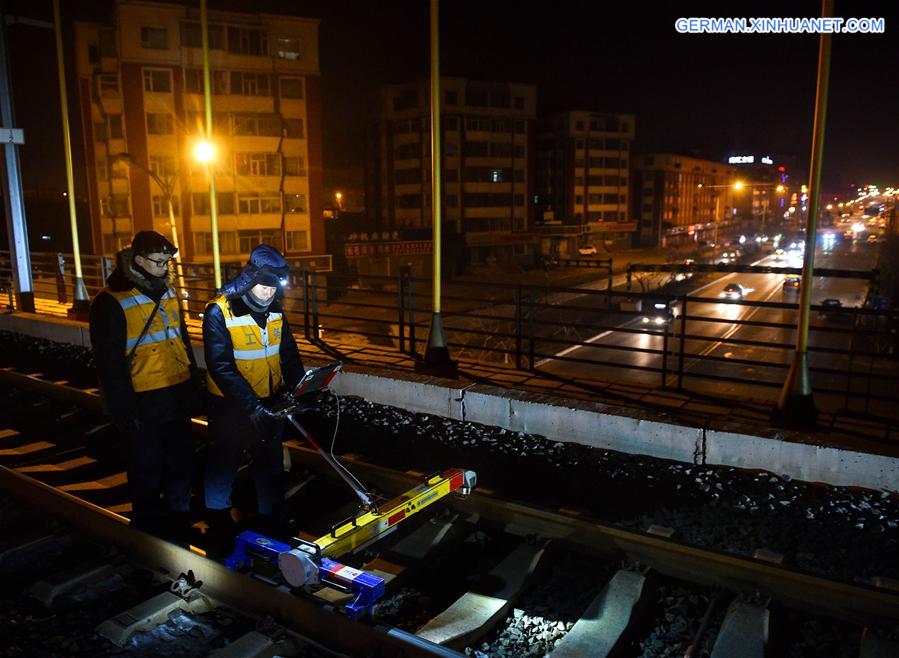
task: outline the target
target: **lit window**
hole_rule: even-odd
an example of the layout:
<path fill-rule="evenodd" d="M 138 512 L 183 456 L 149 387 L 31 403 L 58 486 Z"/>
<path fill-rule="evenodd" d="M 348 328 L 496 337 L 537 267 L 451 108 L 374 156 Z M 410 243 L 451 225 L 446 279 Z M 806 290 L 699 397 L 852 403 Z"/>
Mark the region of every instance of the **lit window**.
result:
<path fill-rule="evenodd" d="M 301 39 L 297 37 L 277 37 L 277 54 L 278 58 L 293 61 L 301 60 Z"/>

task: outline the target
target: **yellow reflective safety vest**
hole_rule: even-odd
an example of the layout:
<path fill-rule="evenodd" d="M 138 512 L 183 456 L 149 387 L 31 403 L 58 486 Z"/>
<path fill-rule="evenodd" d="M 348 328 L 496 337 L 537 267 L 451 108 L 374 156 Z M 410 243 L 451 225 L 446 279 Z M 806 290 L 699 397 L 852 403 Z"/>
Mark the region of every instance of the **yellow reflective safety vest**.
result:
<path fill-rule="evenodd" d="M 117 300 L 123 311 L 126 322 L 125 358 L 136 347 L 130 366 L 132 384 L 134 392 L 144 392 L 172 386 L 190 379 L 190 360 L 181 333 L 181 315 L 177 296 L 171 288 L 166 289 L 151 325 L 142 339 L 138 341 L 156 304 L 152 299 L 136 289 L 125 291 L 112 291 L 107 288 L 105 292 Z"/>
<path fill-rule="evenodd" d="M 235 362 L 240 373 L 260 399 L 269 397 L 278 391 L 282 383 L 280 350 L 283 322 L 282 314 L 278 312 L 268 312 L 265 329 L 261 328 L 249 313 L 241 316 L 235 316 L 226 297 L 220 296 L 212 302 L 221 309 L 232 343 Z M 207 382 L 209 392 L 220 397 L 225 396 L 209 373 L 207 368 Z"/>

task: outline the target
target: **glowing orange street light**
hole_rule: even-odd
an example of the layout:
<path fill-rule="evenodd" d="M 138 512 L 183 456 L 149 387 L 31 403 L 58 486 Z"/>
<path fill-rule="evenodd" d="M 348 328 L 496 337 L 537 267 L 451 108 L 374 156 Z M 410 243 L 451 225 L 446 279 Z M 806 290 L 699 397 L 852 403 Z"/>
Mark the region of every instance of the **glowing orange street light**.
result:
<path fill-rule="evenodd" d="M 215 158 L 215 146 L 210 142 L 206 140 L 201 140 L 196 143 L 193 154 L 196 160 L 203 163 L 208 163 Z"/>

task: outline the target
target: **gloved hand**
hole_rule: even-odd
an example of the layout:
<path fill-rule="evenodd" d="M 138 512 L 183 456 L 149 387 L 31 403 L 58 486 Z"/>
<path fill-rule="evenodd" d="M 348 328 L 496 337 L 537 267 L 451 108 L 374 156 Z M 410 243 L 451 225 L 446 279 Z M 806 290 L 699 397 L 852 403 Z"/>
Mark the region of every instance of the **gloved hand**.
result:
<path fill-rule="evenodd" d="M 281 419 L 264 405 L 259 403 L 250 415 L 250 421 L 263 441 L 273 437 L 280 429 L 281 425 Z"/>

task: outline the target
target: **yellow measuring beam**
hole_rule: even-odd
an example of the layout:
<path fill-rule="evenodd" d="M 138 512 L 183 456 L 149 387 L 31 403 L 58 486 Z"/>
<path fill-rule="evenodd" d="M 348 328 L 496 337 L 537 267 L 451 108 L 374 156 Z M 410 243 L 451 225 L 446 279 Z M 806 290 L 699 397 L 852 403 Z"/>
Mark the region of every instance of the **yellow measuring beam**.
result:
<path fill-rule="evenodd" d="M 475 486 L 476 476 L 473 471 L 464 471 L 460 469 L 449 469 L 441 474 L 430 477 L 423 483 L 387 503 L 377 512 L 366 512 L 337 526 L 327 535 L 314 541 L 320 547 L 322 556 L 332 558 L 351 552 L 384 534 L 400 522 L 454 492 L 467 493 Z"/>

